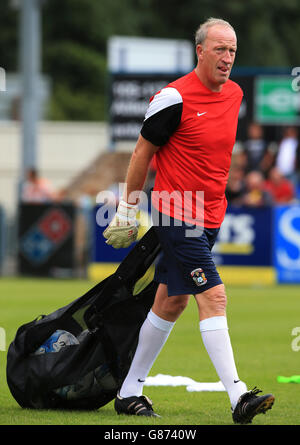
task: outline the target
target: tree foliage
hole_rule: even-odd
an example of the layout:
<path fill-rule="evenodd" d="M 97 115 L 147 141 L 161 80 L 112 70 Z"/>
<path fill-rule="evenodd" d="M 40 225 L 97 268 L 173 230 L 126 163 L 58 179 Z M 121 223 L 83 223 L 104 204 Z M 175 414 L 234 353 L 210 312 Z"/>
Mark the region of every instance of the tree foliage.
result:
<path fill-rule="evenodd" d="M 237 0 L 227 0 L 223 2 L 216 0 L 52 0 L 46 0 L 42 12 L 43 35 L 42 70 L 52 79 L 52 94 L 49 112 L 49 119 L 100 120 L 105 118 L 107 86 L 107 41 L 110 36 L 139 36 L 184 39 L 193 41 L 195 32 L 200 23 L 210 16 L 221 17 L 229 21 L 236 29 L 238 40 L 237 66 L 264 66 L 290 67 L 299 65 L 298 43 L 300 32 L 300 0 L 286 0 L 282 3 L 277 0 L 251 0 L 244 2 Z M 19 12 L 11 7 L 11 0 L 2 0 L 0 12 L 0 65 L 8 71 L 16 71 L 18 67 Z"/>

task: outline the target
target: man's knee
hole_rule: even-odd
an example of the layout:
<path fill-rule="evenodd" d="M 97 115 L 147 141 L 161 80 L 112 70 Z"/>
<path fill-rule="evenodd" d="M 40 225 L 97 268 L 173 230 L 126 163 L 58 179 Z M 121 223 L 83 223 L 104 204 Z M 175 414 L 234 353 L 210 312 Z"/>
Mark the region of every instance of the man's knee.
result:
<path fill-rule="evenodd" d="M 179 315 L 183 312 L 187 305 L 189 300 L 189 296 L 187 295 L 182 295 L 178 296 L 174 296 L 168 297 L 167 304 L 167 306 L 170 312 L 172 312 L 175 316 L 175 314 L 179 314 Z"/>
<path fill-rule="evenodd" d="M 223 284 L 221 284 L 207 290 L 200 294 L 197 294 L 195 297 L 198 304 L 200 314 L 201 313 L 209 313 L 209 317 L 210 316 L 225 314 L 227 302 L 227 298 L 225 288 Z"/>
<path fill-rule="evenodd" d="M 186 307 L 188 303 L 190 295 L 180 295 L 176 296 L 167 297 L 163 299 L 162 298 L 156 299 L 152 308 L 155 314 L 167 320 L 174 321 L 179 317 Z"/>

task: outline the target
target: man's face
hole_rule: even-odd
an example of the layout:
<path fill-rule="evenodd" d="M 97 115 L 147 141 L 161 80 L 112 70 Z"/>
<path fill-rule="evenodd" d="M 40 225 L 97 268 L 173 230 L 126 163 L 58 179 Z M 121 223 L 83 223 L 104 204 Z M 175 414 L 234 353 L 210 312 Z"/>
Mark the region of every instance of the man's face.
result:
<path fill-rule="evenodd" d="M 237 46 L 236 36 L 233 30 L 226 26 L 220 25 L 216 25 L 208 28 L 207 37 L 202 45 L 197 45 L 197 52 L 198 60 L 197 71 L 202 82 L 209 88 L 214 91 L 220 91 L 223 85 L 228 79 L 234 62 Z"/>

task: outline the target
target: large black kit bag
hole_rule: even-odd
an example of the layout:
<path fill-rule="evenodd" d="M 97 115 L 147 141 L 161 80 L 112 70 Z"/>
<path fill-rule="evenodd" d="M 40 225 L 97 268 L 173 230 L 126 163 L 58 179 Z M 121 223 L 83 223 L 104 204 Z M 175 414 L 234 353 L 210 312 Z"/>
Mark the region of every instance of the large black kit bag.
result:
<path fill-rule="evenodd" d="M 160 249 L 160 245 L 153 226 L 132 249 L 114 273 L 99 283 L 78 299 L 48 315 L 43 315 L 30 322 L 23 325 L 18 329 L 14 341 L 10 344 L 7 355 L 7 382 L 12 395 L 21 407 L 41 409 L 98 409 L 114 399 L 128 371 L 136 349 L 139 331 L 153 303 L 157 285 L 151 278 L 146 286 L 142 288 L 146 277 Z M 57 352 L 39 354 L 35 353 L 43 343 L 57 330 L 64 330 L 76 337 L 77 344 L 66 345 Z"/>

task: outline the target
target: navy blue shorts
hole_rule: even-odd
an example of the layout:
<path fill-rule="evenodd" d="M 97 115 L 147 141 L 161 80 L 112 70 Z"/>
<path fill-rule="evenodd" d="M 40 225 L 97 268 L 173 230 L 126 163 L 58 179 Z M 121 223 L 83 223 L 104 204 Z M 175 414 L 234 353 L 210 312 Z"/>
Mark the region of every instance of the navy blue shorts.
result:
<path fill-rule="evenodd" d="M 168 296 L 187 294 L 195 295 L 217 285 L 223 284 L 213 260 L 211 251 L 219 231 L 219 228 L 214 229 L 198 228 L 170 218 L 170 226 L 155 225 L 155 229 L 161 244 L 162 251 L 156 265 L 154 280 L 159 283 L 165 283 L 168 287 Z M 185 236 L 188 234 L 187 230 L 192 232 L 193 236 Z"/>

